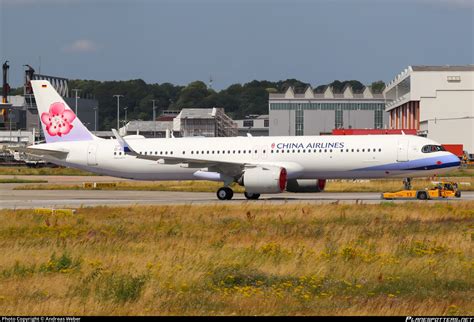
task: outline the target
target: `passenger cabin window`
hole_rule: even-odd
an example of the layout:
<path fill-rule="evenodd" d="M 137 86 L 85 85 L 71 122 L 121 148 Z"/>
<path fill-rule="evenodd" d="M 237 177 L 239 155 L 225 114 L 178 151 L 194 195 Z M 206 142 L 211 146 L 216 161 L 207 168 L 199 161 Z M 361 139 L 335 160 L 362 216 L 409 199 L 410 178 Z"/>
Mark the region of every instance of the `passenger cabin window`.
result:
<path fill-rule="evenodd" d="M 426 145 L 422 147 L 422 152 L 425 153 L 429 153 L 442 151 L 446 151 L 444 147 L 439 145 Z"/>

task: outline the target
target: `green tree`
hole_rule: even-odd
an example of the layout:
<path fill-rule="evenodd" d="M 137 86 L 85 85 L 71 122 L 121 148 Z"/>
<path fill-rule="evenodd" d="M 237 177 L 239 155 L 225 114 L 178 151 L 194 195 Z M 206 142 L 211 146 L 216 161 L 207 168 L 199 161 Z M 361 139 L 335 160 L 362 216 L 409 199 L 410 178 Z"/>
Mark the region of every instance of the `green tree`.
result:
<path fill-rule="evenodd" d="M 365 86 L 359 81 L 355 80 L 348 80 L 342 81 L 336 80 L 329 84 L 333 89 L 333 91 L 337 93 L 341 93 L 348 84 L 351 86 L 353 91 L 356 92 L 362 92 Z"/>
<path fill-rule="evenodd" d="M 204 107 L 204 102 L 206 97 L 207 97 L 212 93 L 207 89 L 207 85 L 201 81 L 194 81 L 184 88 L 182 90 L 179 97 L 177 102 L 177 106 L 181 108 L 193 108 Z"/>
<path fill-rule="evenodd" d="M 375 81 L 370 85 L 373 92 L 374 93 L 382 93 L 385 88 L 386 85 L 384 81 L 380 80 L 379 81 Z"/>
<path fill-rule="evenodd" d="M 127 114 L 129 120 L 136 119 L 151 120 L 153 112 L 151 100 L 156 98 L 157 114 L 166 109 L 196 108 L 203 107 L 223 107 L 228 114 L 235 119 L 243 118 L 250 114 L 267 114 L 269 93 L 283 92 L 291 85 L 297 93 L 302 93 L 310 84 L 296 79 L 287 79 L 274 82 L 263 80 L 254 80 L 244 84 L 232 84 L 227 88 L 217 92 L 208 88 L 203 81 L 194 81 L 185 86 L 180 86 L 169 83 L 156 84 L 148 84 L 140 79 L 125 81 L 114 81 L 72 80 L 69 84 L 69 88 L 79 88 L 81 97 L 94 98 L 99 101 L 99 129 L 106 130 L 116 126 L 116 99 L 112 96 L 117 93 L 125 96 L 119 101 L 122 107 L 128 106 Z M 337 91 L 342 91 L 346 84 L 351 84 L 356 92 L 363 89 L 363 84 L 356 80 L 350 80 L 342 81 L 336 80 L 329 84 Z M 377 89 L 385 84 L 379 81 L 373 83 Z M 328 85 L 321 85 L 316 87 L 316 91 L 321 90 Z M 123 118 L 123 108 L 120 113 Z"/>

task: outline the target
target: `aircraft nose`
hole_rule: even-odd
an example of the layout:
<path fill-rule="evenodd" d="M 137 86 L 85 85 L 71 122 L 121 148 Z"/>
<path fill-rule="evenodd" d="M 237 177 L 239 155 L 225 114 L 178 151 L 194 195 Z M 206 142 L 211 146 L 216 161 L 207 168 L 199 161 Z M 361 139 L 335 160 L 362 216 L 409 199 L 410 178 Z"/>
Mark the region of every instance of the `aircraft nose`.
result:
<path fill-rule="evenodd" d="M 446 157 L 446 161 L 445 162 L 449 164 L 449 165 L 453 167 L 458 166 L 460 166 L 461 162 L 459 158 L 455 155 L 451 153 L 448 153 L 450 154 Z"/>

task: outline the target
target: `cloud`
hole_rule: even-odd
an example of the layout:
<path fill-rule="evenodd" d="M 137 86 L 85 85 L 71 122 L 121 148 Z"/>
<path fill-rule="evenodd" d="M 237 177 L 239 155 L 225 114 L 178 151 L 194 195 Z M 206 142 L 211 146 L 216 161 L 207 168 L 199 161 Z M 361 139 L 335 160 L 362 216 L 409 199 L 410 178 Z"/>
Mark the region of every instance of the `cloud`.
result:
<path fill-rule="evenodd" d="M 63 52 L 70 53 L 88 53 L 97 51 L 98 47 L 93 41 L 85 39 L 75 40 L 72 44 L 67 45 L 63 47 Z"/>

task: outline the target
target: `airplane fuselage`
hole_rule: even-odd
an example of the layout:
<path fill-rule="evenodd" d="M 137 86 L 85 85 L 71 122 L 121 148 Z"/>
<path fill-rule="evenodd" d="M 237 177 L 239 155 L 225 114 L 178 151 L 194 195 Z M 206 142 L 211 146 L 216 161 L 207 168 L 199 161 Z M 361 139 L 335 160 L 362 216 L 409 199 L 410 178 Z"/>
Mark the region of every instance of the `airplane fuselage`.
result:
<path fill-rule="evenodd" d="M 45 80 L 33 80 L 31 83 L 46 143 L 27 147 L 26 152 L 60 165 L 72 167 L 110 176 L 141 180 L 207 180 L 220 181 L 224 184 L 216 193 L 219 200 L 231 200 L 234 192 L 229 186 L 234 181 L 245 187 L 245 197 L 252 200 L 257 199 L 263 193 L 280 193 L 286 190 L 294 192 L 320 191 L 324 189 L 325 179 L 340 178 L 354 179 L 359 178 L 417 177 L 442 174 L 460 165 L 459 159 L 434 141 L 422 137 L 401 135 L 349 136 L 250 137 L 145 139 L 139 136 L 122 137 L 116 130 L 112 129 L 115 139 L 103 139 L 93 136 L 49 82 Z"/>
<path fill-rule="evenodd" d="M 443 174 L 459 166 L 459 159 L 447 151 L 421 152 L 424 146 L 438 144 L 426 138 L 404 135 L 369 135 L 367 136 L 320 136 L 284 137 L 175 138 L 160 139 L 128 138 L 135 151 L 143 156 L 187 158 L 219 162 L 256 163 L 269 166 L 273 165 L 284 166 L 288 173 L 288 179 L 384 178 L 393 177 L 419 177 Z M 101 174 L 139 180 L 198 180 L 203 179 L 214 180 L 211 176 L 202 176 L 201 165 L 189 163 L 173 163 L 142 159 L 126 154 L 117 140 L 93 138 L 95 140 L 67 142 L 69 152 L 65 160 L 50 159 L 55 163 L 66 166 L 74 167 Z M 65 145 L 61 143 L 49 143 L 34 146 L 38 148 L 54 150 Z"/>

